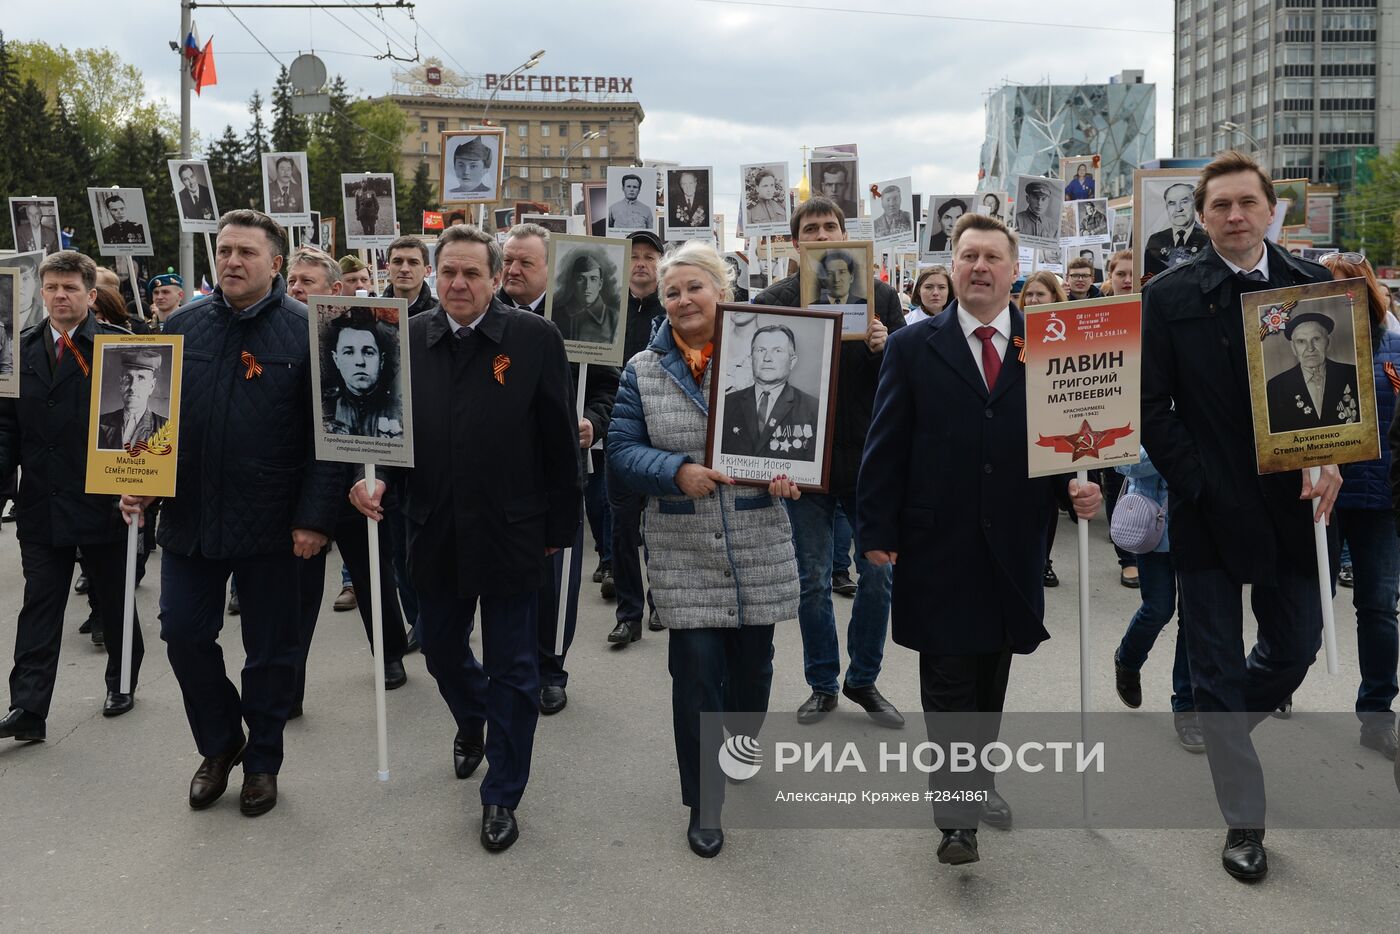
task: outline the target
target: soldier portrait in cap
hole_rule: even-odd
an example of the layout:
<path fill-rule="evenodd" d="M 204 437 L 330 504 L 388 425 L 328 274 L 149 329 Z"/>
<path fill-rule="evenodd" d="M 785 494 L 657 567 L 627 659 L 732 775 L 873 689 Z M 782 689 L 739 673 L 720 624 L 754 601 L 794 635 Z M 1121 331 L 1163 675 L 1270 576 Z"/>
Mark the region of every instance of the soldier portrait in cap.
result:
<path fill-rule="evenodd" d="M 440 171 L 440 186 L 443 204 L 492 203 L 501 200 L 499 195 L 502 173 L 502 153 L 503 130 L 496 128 L 472 128 L 469 132 L 445 133 L 442 138 L 442 157 Z"/>
<path fill-rule="evenodd" d="M 788 168 L 787 163 L 765 163 L 740 166 L 743 188 L 742 226 L 746 233 L 787 232 L 789 227 L 789 200 L 787 176 Z"/>
<path fill-rule="evenodd" d="M 219 213 L 209 176 L 207 163 L 203 161 L 169 160 L 167 164 L 179 211 L 181 232 L 204 233 L 216 233 Z"/>
<path fill-rule="evenodd" d="M 1354 423 L 1360 420 L 1360 390 L 1352 338 L 1352 318 L 1344 303 L 1321 299 L 1299 302 L 1290 309 L 1281 307 L 1277 312 L 1283 319 L 1273 334 L 1266 335 L 1264 356 L 1269 430 L 1272 434 Z M 1334 303 L 1340 305 L 1339 313 L 1327 306 Z"/>
<path fill-rule="evenodd" d="M 88 195 L 101 256 L 148 256 L 155 255 L 142 190 L 134 188 L 88 188 Z"/>
<path fill-rule="evenodd" d="M 871 191 L 873 223 L 872 227 L 874 239 L 892 244 L 911 244 L 915 242 L 915 233 L 913 221 L 913 202 L 912 179 L 907 177 L 876 182 Z"/>
<path fill-rule="evenodd" d="M 1023 246 L 1055 247 L 1059 245 L 1062 211 L 1064 184 L 1062 180 L 1030 176 L 1019 176 L 1017 181 L 1016 210 L 1014 217 L 1014 227 Z"/>
<path fill-rule="evenodd" d="M 97 450 L 132 450 L 139 442 L 147 442 L 166 426 L 169 416 L 171 345 L 120 345 L 104 347 L 103 376 L 97 432 Z"/>
<path fill-rule="evenodd" d="M 627 301 L 626 272 L 630 267 L 631 241 L 552 234 L 548 243 L 549 288 L 546 294 L 544 313 L 558 328 L 564 339 L 566 352 L 572 362 L 622 365 Z"/>

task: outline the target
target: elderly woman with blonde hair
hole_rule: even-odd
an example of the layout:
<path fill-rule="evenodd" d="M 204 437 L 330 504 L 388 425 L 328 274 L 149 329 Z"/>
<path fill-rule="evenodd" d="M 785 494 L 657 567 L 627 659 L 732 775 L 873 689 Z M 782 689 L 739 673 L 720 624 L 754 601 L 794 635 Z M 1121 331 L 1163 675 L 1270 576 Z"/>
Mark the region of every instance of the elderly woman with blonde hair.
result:
<path fill-rule="evenodd" d="M 771 687 L 774 625 L 797 617 L 799 589 L 791 527 L 781 500 L 801 495 L 786 476 L 774 476 L 766 490 L 738 485 L 723 473 L 703 466 L 708 415 L 717 306 L 732 295 L 725 265 L 713 246 L 692 240 L 665 257 L 659 265 L 660 297 L 668 316 L 648 347 L 627 364 L 613 411 L 608 446 L 610 468 L 626 487 L 649 498 L 643 520 L 648 553 L 648 574 L 658 614 L 669 632 L 668 666 L 672 679 L 673 729 L 683 802 L 691 810 L 687 836 L 691 849 L 702 858 L 716 855 L 724 843 L 719 818 L 726 784 L 714 767 L 723 735 L 713 720 L 702 736 L 702 714 L 720 714 L 730 734 L 755 737 L 767 709 Z"/>

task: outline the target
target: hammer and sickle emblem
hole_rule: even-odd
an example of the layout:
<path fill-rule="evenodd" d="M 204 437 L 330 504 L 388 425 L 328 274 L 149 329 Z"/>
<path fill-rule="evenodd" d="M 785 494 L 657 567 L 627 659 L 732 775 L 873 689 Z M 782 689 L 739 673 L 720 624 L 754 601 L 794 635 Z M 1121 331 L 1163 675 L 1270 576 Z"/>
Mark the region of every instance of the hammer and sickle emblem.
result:
<path fill-rule="evenodd" d="M 1056 313 L 1052 313 L 1046 324 L 1045 333 L 1042 339 L 1042 343 L 1046 343 L 1057 342 L 1066 340 L 1066 330 L 1064 322 L 1057 317 Z"/>

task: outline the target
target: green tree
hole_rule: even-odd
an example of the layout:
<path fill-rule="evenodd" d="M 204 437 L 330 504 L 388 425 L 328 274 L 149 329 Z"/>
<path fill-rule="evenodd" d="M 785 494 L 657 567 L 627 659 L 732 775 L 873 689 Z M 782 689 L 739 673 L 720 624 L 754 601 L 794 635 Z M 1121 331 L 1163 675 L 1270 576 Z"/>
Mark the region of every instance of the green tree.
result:
<path fill-rule="evenodd" d="M 307 119 L 294 113 L 292 107 L 292 88 L 287 70 L 284 65 L 280 70 L 271 99 L 273 117 L 271 140 L 273 151 L 286 152 L 294 152 L 305 151 L 310 135 Z"/>
<path fill-rule="evenodd" d="M 2 30 L 0 30 L 0 139 L 11 140 L 10 126 L 11 116 L 19 90 L 19 86 L 13 61 Z M 8 145 L 0 148 L 0 191 L 13 191 L 17 176 L 19 162 L 17 153 Z"/>
<path fill-rule="evenodd" d="M 86 195 L 86 188 L 97 183 L 94 178 L 95 167 L 92 155 L 87 149 L 80 129 L 72 119 L 66 106 L 60 101 L 53 119 L 54 141 L 48 161 L 55 193 L 59 200 L 61 221 L 74 229 L 71 247 L 92 256 L 97 256 L 97 244 L 91 222 L 91 214 Z"/>
<path fill-rule="evenodd" d="M 406 194 L 401 193 L 398 198 L 399 220 L 402 230 L 406 233 L 416 233 L 421 230 L 422 216 L 424 211 L 434 210 L 436 202 L 428 165 L 425 160 L 420 160 L 415 168 L 411 185 Z"/>
<path fill-rule="evenodd" d="M 308 158 L 310 177 L 309 195 L 311 208 L 331 216 L 339 216 L 342 212 L 340 177 L 342 173 L 366 171 L 359 162 L 358 132 L 348 117 L 350 99 L 343 79 L 338 75 L 329 87 L 330 113 L 318 115 L 314 122 L 312 138 L 308 145 Z M 343 252 L 347 219 L 341 216 L 337 225 L 336 244 L 326 246 L 335 254 Z"/>
<path fill-rule="evenodd" d="M 1357 186 L 1343 201 L 1342 243 L 1348 250 L 1364 250 L 1374 265 L 1393 265 L 1400 256 L 1400 211 L 1396 207 L 1400 202 L 1400 146 L 1373 160 L 1370 167 L 1370 179 Z"/>
<path fill-rule="evenodd" d="M 13 195 L 53 195 L 49 156 L 53 142 L 54 122 L 42 90 L 33 80 L 27 80 L 20 86 L 8 111 L 6 122 L 6 138 L 3 146 L 11 160 L 12 182 L 7 191 Z"/>

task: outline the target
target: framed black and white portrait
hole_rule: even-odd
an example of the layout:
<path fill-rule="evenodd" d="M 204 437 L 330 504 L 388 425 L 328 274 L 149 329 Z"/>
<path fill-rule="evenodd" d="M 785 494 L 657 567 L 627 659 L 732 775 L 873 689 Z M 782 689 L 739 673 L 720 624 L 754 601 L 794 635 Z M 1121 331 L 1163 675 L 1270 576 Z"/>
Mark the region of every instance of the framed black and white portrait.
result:
<path fill-rule="evenodd" d="M 1067 202 L 1074 209 L 1076 216 L 1076 245 L 1083 245 L 1091 243 L 1110 243 L 1110 231 L 1106 199 L 1085 199 Z"/>
<path fill-rule="evenodd" d="M 88 188 L 87 193 L 101 256 L 154 256 L 154 248 L 142 190 L 135 188 Z"/>
<path fill-rule="evenodd" d="M 605 235 L 607 223 L 607 181 L 589 181 L 581 184 L 584 207 L 585 229 L 589 236 L 601 237 Z"/>
<path fill-rule="evenodd" d="M 841 340 L 864 340 L 874 313 L 874 250 L 871 241 L 799 243 L 799 291 L 802 308 L 821 306 L 819 310 L 839 311 L 842 317 Z"/>
<path fill-rule="evenodd" d="M 748 255 L 742 251 L 729 251 L 721 254 L 731 282 L 736 289 L 751 290 L 750 262 Z"/>
<path fill-rule="evenodd" d="M 741 483 L 766 486 L 775 475 L 784 474 L 806 491 L 824 492 L 828 489 L 840 343 L 840 315 L 822 308 L 794 309 L 731 303 L 718 305 L 706 445 L 706 464 Z"/>
<path fill-rule="evenodd" d="M 571 234 L 570 225 L 571 217 L 562 215 L 544 214 L 525 214 L 521 219 L 522 223 L 536 224 L 550 231 L 551 235 L 558 234 Z"/>
<path fill-rule="evenodd" d="M 990 216 L 1009 224 L 1010 219 L 1007 212 L 1008 198 L 1006 192 L 989 190 L 976 193 L 975 213 Z"/>
<path fill-rule="evenodd" d="M 559 328 L 569 359 L 574 362 L 621 366 L 625 364 L 624 349 L 631 242 L 625 239 L 588 237 L 551 234 L 548 246 L 548 290 L 544 308 L 545 316 Z"/>
<path fill-rule="evenodd" d="M 1064 180 L 1031 176 L 1018 176 L 1015 204 L 1014 227 L 1022 245 L 1041 248 L 1058 247 L 1061 234 Z"/>
<path fill-rule="evenodd" d="M 262 183 L 266 213 L 285 226 L 292 227 L 303 227 L 310 223 L 306 152 L 271 152 L 261 154 Z"/>
<path fill-rule="evenodd" d="M 746 165 L 740 167 L 742 189 L 741 196 L 743 206 L 741 225 L 746 235 L 789 232 L 790 219 L 788 184 L 788 165 L 784 161 Z"/>
<path fill-rule="evenodd" d="M 346 219 L 346 241 L 348 249 L 386 249 L 395 238 L 396 213 L 394 175 L 387 173 L 352 173 L 341 175 L 342 214 Z"/>
<path fill-rule="evenodd" d="M 42 251 L 34 251 L 22 253 L 3 251 L 0 255 L 0 268 L 14 269 L 18 274 L 18 312 L 21 324 L 17 335 L 24 330 L 39 323 L 44 319 L 46 312 L 43 302 L 38 270 L 46 254 Z"/>
<path fill-rule="evenodd" d="M 634 230 L 650 230 L 654 232 L 657 228 L 656 209 L 651 198 L 658 184 L 659 170 L 654 167 L 609 166 L 607 170 L 606 187 L 607 210 L 605 232 L 608 237 L 624 237 Z"/>
<path fill-rule="evenodd" d="M 132 451 L 140 444 L 150 445 L 162 437 L 171 416 L 172 373 L 176 349 L 172 343 L 120 344 L 103 346 L 96 441 L 96 449 L 106 451 Z"/>
<path fill-rule="evenodd" d="M 407 307 L 404 299 L 376 297 L 310 296 L 308 302 L 314 398 L 320 401 L 315 453 L 319 460 L 406 467 L 413 467 L 411 385 L 409 361 Z"/>
<path fill-rule="evenodd" d="M 920 246 L 921 261 L 947 264 L 951 262 L 953 230 L 959 218 L 965 214 L 973 212 L 978 199 L 975 194 L 952 194 L 948 195 L 936 195 L 929 199 L 930 212 L 925 229 L 925 240 Z"/>
<path fill-rule="evenodd" d="M 4 266 L 0 259 L 0 398 L 16 398 L 19 394 L 19 337 L 22 332 L 22 310 L 20 304 L 20 274 L 18 269 Z"/>
<path fill-rule="evenodd" d="M 872 235 L 877 244 L 887 249 L 895 249 L 915 243 L 916 232 L 914 225 L 912 177 L 904 177 L 877 181 L 870 192 L 872 200 Z"/>
<path fill-rule="evenodd" d="M 1201 171 L 1197 168 L 1138 170 L 1134 172 L 1133 231 L 1135 277 L 1140 286 L 1154 275 L 1195 258 L 1209 246 L 1209 238 L 1199 221 L 1194 204 L 1194 192 Z"/>
<path fill-rule="evenodd" d="M 664 214 L 666 221 L 665 240 L 674 241 L 711 237 L 714 217 L 712 201 L 712 167 L 682 166 L 665 169 L 664 192 Z"/>
<path fill-rule="evenodd" d="M 36 197 L 30 198 L 10 197 L 9 204 L 16 253 L 42 252 L 46 256 L 61 250 L 60 226 L 57 199 L 53 197 Z"/>
<path fill-rule="evenodd" d="M 853 153 L 827 151 L 812 155 L 808 166 L 811 191 L 836 202 L 846 220 L 856 220 L 859 216 L 859 182 L 858 159 Z"/>
<path fill-rule="evenodd" d="M 471 127 L 466 130 L 442 133 L 440 145 L 439 189 L 442 204 L 485 204 L 499 201 L 503 174 L 503 155 L 504 129 L 499 127 Z"/>
<path fill-rule="evenodd" d="M 217 233 L 219 214 L 207 162 L 200 160 L 168 160 L 167 165 L 176 201 L 181 231 L 195 233 Z"/>

